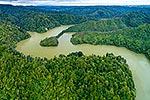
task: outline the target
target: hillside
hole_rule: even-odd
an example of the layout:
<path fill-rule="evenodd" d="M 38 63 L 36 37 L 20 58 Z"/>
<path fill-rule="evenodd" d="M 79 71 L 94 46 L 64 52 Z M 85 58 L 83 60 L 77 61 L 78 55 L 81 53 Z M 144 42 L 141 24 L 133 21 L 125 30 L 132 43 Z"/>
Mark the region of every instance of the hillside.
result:
<path fill-rule="evenodd" d="M 129 27 L 138 27 L 138 26 L 146 23 L 150 24 L 150 14 L 148 13 L 136 12 L 132 12 L 130 13 L 124 14 L 117 18 L 105 19 L 104 19 L 97 21 L 90 21 L 75 25 L 76 26 L 73 26 L 66 30 L 66 32 L 80 32 L 95 31 L 105 32 L 112 31 L 120 29 L 123 29 Z"/>
<path fill-rule="evenodd" d="M 1 38 L 0 47 L 0 80 L 0 99 L 7 99 L 5 100 L 14 99 L 48 99 L 46 100 L 53 99 L 105 99 L 109 100 L 116 99 L 126 99 L 130 100 L 131 99 L 135 100 L 136 93 L 131 71 L 130 71 L 125 59 L 120 56 L 115 56 L 112 54 L 108 54 L 102 57 L 93 55 L 89 56 L 85 56 L 82 52 L 70 53 L 68 56 L 62 55 L 59 57 L 48 60 L 47 58 L 33 58 L 29 56 L 25 56 L 25 55 L 16 51 L 15 48 L 16 43 L 22 40 L 30 37 L 25 31 L 25 33 L 13 26 L 5 24 L 0 25 L 0 40 Z"/>
<path fill-rule="evenodd" d="M 0 20 L 8 22 L 14 25 L 23 30 L 28 31 L 33 31 L 41 33 L 46 32 L 48 30 L 61 25 L 76 24 L 83 22 L 88 20 L 88 18 L 83 16 L 79 16 L 66 14 L 48 14 L 34 9 L 30 9 L 25 7 L 18 6 L 4 5 L 0 5 Z"/>
<path fill-rule="evenodd" d="M 72 38 L 71 37 L 71 42 L 74 44 L 86 44 L 103 45 L 112 45 L 124 47 L 128 48 L 128 49 L 138 53 L 142 53 L 146 55 L 146 57 L 150 59 L 150 39 L 150 24 L 145 24 L 135 28 L 128 28 L 120 30 L 118 30 L 111 32 L 85 32 L 81 32 L 74 34 Z"/>
<path fill-rule="evenodd" d="M 123 23 L 121 19 L 101 19 L 103 20 L 95 21 L 90 21 L 79 24 L 78 24 L 67 29 L 65 32 L 81 32 L 92 31 L 96 31 L 94 32 L 99 31 L 104 32 L 116 30 L 121 29 L 127 28 L 127 26 Z"/>
<path fill-rule="evenodd" d="M 150 14 L 150 6 L 77 6 L 79 7 L 75 6 L 34 6 L 36 7 L 32 6 L 34 7 L 26 7 L 29 8 L 43 11 L 47 13 L 60 13 L 67 14 L 80 15 L 85 16 L 92 19 L 96 19 L 111 18 L 117 17 L 123 14 L 131 12 L 149 12 Z"/>
<path fill-rule="evenodd" d="M 137 53 L 144 53 L 149 60 L 150 58 L 150 20 L 149 7 L 137 6 L 138 7 L 120 6 L 109 6 L 77 7 L 56 7 L 52 6 L 48 7 L 38 7 L 40 6 L 34 7 L 13 6 L 9 5 L 0 5 L 0 100 L 50 100 L 55 99 L 72 100 L 136 100 L 136 88 L 133 79 L 132 73 L 127 63 L 126 59 L 120 56 L 116 56 L 111 53 L 107 53 L 103 56 L 90 55 L 90 56 L 85 55 L 80 51 L 71 53 L 67 55 L 60 54 L 59 57 L 55 57 L 51 59 L 45 58 L 36 57 L 34 58 L 30 55 L 25 55 L 22 53 L 15 50 L 16 44 L 21 41 L 30 37 L 27 31 L 33 31 L 41 33 L 45 32 L 48 30 L 61 25 L 74 24 L 76 25 L 62 32 L 55 37 L 46 38 L 46 39 L 42 41 L 44 45 L 54 45 L 52 44 L 47 44 L 52 41 L 55 45 L 59 45 L 57 39 L 63 35 L 63 32 L 77 32 L 72 36 L 71 41 L 74 45 L 81 44 L 106 45 L 113 45 L 121 47 L 124 47 Z"/>
<path fill-rule="evenodd" d="M 45 32 L 48 30 L 61 25 L 76 24 L 77 24 L 91 20 L 98 20 L 102 18 L 114 18 L 118 17 L 123 16 L 122 20 L 121 19 L 120 25 L 121 25 L 122 21 L 123 21 L 127 26 L 131 26 L 131 25 L 135 26 L 137 25 L 133 25 L 137 22 L 133 22 L 129 25 L 127 25 L 128 24 L 128 21 L 134 21 L 132 18 L 137 17 L 141 17 L 139 16 L 141 13 L 136 16 L 136 14 L 130 15 L 129 16 L 134 16 L 129 19 L 130 20 L 126 20 L 128 17 L 128 15 L 126 15 L 126 13 L 133 12 L 143 12 L 147 14 L 148 15 L 150 14 L 149 9 L 149 8 L 138 7 L 134 6 L 133 7 L 125 6 L 104 6 L 82 7 L 61 7 L 57 6 L 47 7 L 43 6 L 31 7 L 13 6 L 9 5 L 0 5 L 0 19 L 1 21 L 5 21 L 14 25 L 23 30 L 28 31 L 33 31 L 41 33 Z M 85 23 L 85 24 L 89 24 L 93 25 L 93 22 L 88 22 L 90 23 Z M 139 21 L 138 21 L 137 24 L 144 23 Z M 118 22 L 113 22 L 110 24 L 115 25 L 113 24 Z M 97 30 L 100 28 L 98 27 L 95 29 L 92 30 Z M 120 26 L 118 27 L 125 27 L 124 25 L 122 26 Z M 141 18 L 137 20 L 141 20 L 143 18 Z M 86 27 L 90 29 L 88 30 L 92 29 L 92 28 Z M 149 19 L 146 20 L 149 22 Z M 107 24 L 107 22 L 104 22 L 105 25 L 105 23 Z M 81 26 L 84 25 L 84 24 L 81 24 Z M 113 28 L 111 25 L 110 28 Z M 144 16 L 142 15 L 141 15 L 142 17 Z M 94 26 L 92 27 L 95 28 Z M 116 29 L 117 25 L 115 28 Z M 108 23 L 109 24 L 109 20 Z"/>
<path fill-rule="evenodd" d="M 137 26 L 141 25 L 145 23 L 148 23 L 149 25 L 150 21 L 150 13 L 142 12 L 131 12 L 133 13 L 128 13 L 121 16 L 121 20 L 129 27 L 139 27 Z"/>
<path fill-rule="evenodd" d="M 150 26 L 149 28 L 150 20 L 150 14 L 145 12 L 129 12 L 131 13 L 124 14 L 118 18 L 107 19 L 103 19 L 98 21 L 90 21 L 79 24 L 76 25 L 71 27 L 64 31 L 65 32 L 77 32 L 70 41 L 74 44 L 81 44 L 85 43 L 90 44 L 104 44 L 111 45 L 122 46 L 127 48 L 135 52 L 145 54 L 147 58 L 150 58 L 150 48 L 149 43 L 150 45 L 149 37 L 150 31 L 149 33 Z M 102 33 L 103 32 L 105 33 Z"/>

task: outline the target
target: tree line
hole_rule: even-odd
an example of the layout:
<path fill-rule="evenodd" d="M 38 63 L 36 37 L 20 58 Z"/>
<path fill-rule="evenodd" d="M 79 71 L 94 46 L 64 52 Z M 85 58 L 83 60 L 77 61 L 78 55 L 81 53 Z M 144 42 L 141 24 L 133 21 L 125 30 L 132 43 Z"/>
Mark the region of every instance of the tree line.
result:
<path fill-rule="evenodd" d="M 86 16 L 72 15 L 71 14 L 47 13 L 43 11 L 43 12 L 39 10 L 33 9 L 31 9 L 27 7 L 18 6 L 4 5 L 0 5 L 0 20 L 5 21 L 5 22 L 13 24 L 15 26 L 16 26 L 22 30 L 27 31 L 29 31 L 41 33 L 46 32 L 48 30 L 61 25 L 76 24 L 89 20 Z"/>
<path fill-rule="evenodd" d="M 144 24 L 150 24 L 150 13 L 140 12 L 129 12 L 131 13 L 126 13 L 116 18 L 112 18 L 108 19 L 107 17 L 107 19 L 103 19 L 96 21 L 89 21 L 78 24 L 67 29 L 66 32 L 92 32 L 90 31 L 95 32 L 107 32 L 114 31 L 119 29 L 123 29 L 131 27 L 137 27 Z"/>
<path fill-rule="evenodd" d="M 124 47 L 137 53 L 142 53 L 146 55 L 146 57 L 150 59 L 150 39 L 149 41 L 150 35 L 150 24 L 145 24 L 138 27 L 132 28 L 128 28 L 120 30 L 118 30 L 111 32 L 83 32 L 79 32 L 73 35 L 72 39 L 71 37 L 71 42 L 74 44 L 82 44 L 84 43 L 98 45 L 112 45 Z"/>
<path fill-rule="evenodd" d="M 96 100 L 135 100 L 136 95 L 136 91 L 135 86 L 133 80 L 132 73 L 129 68 L 127 64 L 125 59 L 120 56 L 115 56 L 112 54 L 107 54 L 103 57 L 94 55 L 88 56 L 85 55 L 81 52 L 77 52 L 71 53 L 66 56 L 62 54 L 58 57 L 54 57 L 53 59 L 41 58 L 37 57 L 33 58 L 29 55 L 30 56 L 25 56 L 25 55 L 15 50 L 16 43 L 31 36 L 27 33 L 22 31 L 16 27 L 12 25 L 4 24 L 4 23 L 0 25 L 0 41 L 1 39 L 0 46 L 0 99 L 12 100 L 14 99 L 18 100 L 23 99 L 49 100 L 54 99 L 63 99 L 68 100 L 73 99 L 82 100 L 80 99 L 89 100 L 93 99 Z"/>
<path fill-rule="evenodd" d="M 136 91 L 135 86 L 133 80 L 132 73 L 129 68 L 127 64 L 125 59 L 120 56 L 115 56 L 111 53 L 107 53 L 104 57 L 93 55 L 87 56 L 80 52 L 76 52 L 65 55 L 61 54 L 59 57 L 55 57 L 52 59 L 42 58 L 36 57 L 34 58 L 29 55 L 27 56 L 15 50 L 16 44 L 22 40 L 29 38 L 31 36 L 25 31 L 35 31 L 40 33 L 44 32 L 48 29 L 64 24 L 77 24 L 89 20 L 84 16 L 77 16 L 66 14 L 57 14 L 43 13 L 40 11 L 24 7 L 4 6 L 0 5 L 0 70 L 0 99 L 9 100 L 14 99 L 18 100 L 23 99 L 33 99 L 40 100 L 63 99 L 68 100 L 73 99 L 82 100 L 92 100 L 90 99 L 99 100 L 135 100 L 136 95 Z M 78 33 L 74 35 L 71 41 L 75 44 L 83 43 L 100 44 L 108 43 L 109 44 L 118 45 L 125 46 L 126 42 L 127 47 L 134 48 L 140 52 L 145 52 L 149 55 L 150 54 L 148 36 L 149 38 L 150 27 L 149 25 L 145 25 L 138 28 L 134 28 L 124 29 L 125 32 L 121 31 L 120 30 L 104 34 L 101 32 L 83 32 L 82 34 Z M 108 24 L 112 24 L 110 26 L 110 30 L 114 28 L 118 29 L 120 27 L 126 28 L 127 25 L 122 24 L 117 24 L 119 22 L 124 23 L 118 19 L 113 21 L 111 20 L 104 22 L 109 28 Z M 142 43 L 144 48 L 140 50 L 142 45 Z M 103 30 L 105 31 L 109 30 L 108 28 Z M 117 25 L 117 27 L 113 27 Z M 132 37 L 134 37 L 132 41 Z M 136 40 L 136 44 L 134 43 Z"/>

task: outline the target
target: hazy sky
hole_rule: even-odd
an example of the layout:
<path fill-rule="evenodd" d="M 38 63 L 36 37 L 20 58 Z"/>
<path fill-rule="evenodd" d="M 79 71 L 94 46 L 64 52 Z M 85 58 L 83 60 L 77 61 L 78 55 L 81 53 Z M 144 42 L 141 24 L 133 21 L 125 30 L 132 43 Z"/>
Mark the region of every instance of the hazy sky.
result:
<path fill-rule="evenodd" d="M 76 6 L 85 5 L 150 5 L 150 0 L 0 0 L 0 4 L 6 4 L 21 5 L 78 5 Z"/>

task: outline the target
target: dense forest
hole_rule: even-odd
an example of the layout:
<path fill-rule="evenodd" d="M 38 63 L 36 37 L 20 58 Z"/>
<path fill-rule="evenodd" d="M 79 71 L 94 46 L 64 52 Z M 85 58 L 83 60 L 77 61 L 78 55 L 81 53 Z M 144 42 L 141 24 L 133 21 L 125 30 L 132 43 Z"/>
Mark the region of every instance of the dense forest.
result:
<path fill-rule="evenodd" d="M 123 23 L 124 22 L 120 19 L 101 19 L 103 20 L 95 21 L 90 21 L 79 24 L 78 24 L 67 29 L 65 32 L 81 32 L 92 31 L 96 31 L 94 32 L 99 31 L 104 32 L 116 30 L 121 29 L 127 28 L 127 25 Z"/>
<path fill-rule="evenodd" d="M 81 32 L 74 34 L 71 40 L 72 43 L 75 44 L 80 44 L 84 43 L 98 45 L 113 45 L 118 46 L 125 47 L 137 53 L 142 53 L 146 55 L 146 57 L 150 59 L 150 28 L 150 24 L 145 24 L 135 28 L 128 28 L 120 30 L 118 30 L 111 32 Z"/>
<path fill-rule="evenodd" d="M 95 31 L 105 32 L 112 31 L 120 29 L 122 29 L 130 27 L 138 27 L 138 26 L 146 23 L 150 24 L 150 13 L 138 12 L 133 12 L 131 13 L 132 12 L 124 14 L 117 18 L 105 19 L 104 19 L 97 21 L 90 21 L 75 25 L 76 26 L 73 26 L 66 30 L 66 32 L 80 32 Z"/>
<path fill-rule="evenodd" d="M 48 37 L 50 38 L 46 38 L 40 41 L 40 46 L 44 47 L 53 46 L 58 46 L 58 42 L 59 43 L 56 37 Z"/>
<path fill-rule="evenodd" d="M 126 13 L 133 12 L 143 12 L 150 13 L 150 7 L 148 6 L 78 6 L 80 7 L 72 6 L 34 6 L 30 7 L 26 7 L 29 8 L 38 10 L 42 10 L 42 12 L 44 11 L 46 13 L 59 13 L 75 15 L 80 15 L 85 16 L 91 19 L 97 20 L 107 18 L 113 18 L 118 17 Z"/>
<path fill-rule="evenodd" d="M 26 31 L 33 31 L 41 33 L 45 32 L 48 30 L 57 26 L 71 24 L 80 24 L 74 26 L 77 27 L 78 33 L 74 34 L 71 41 L 74 44 L 88 43 L 93 44 L 109 44 L 119 46 L 124 46 L 129 49 L 139 53 L 144 53 L 148 57 L 150 57 L 149 37 L 150 29 L 150 25 L 144 23 L 149 23 L 148 8 L 138 7 L 116 6 L 118 7 L 102 7 L 104 6 L 94 7 L 51 7 L 51 9 L 44 7 L 28 7 L 5 5 L 0 5 L 0 100 L 20 100 L 25 99 L 42 100 L 61 99 L 70 100 L 70 99 L 81 100 L 135 100 L 136 95 L 136 91 L 135 86 L 133 80 L 132 73 L 129 68 L 125 59 L 120 56 L 115 56 L 111 53 L 107 53 L 104 57 L 93 55 L 88 56 L 84 55 L 81 51 L 77 52 L 71 53 L 67 55 L 60 54 L 59 57 L 55 57 L 52 59 L 42 58 L 36 57 L 34 58 L 29 55 L 27 56 L 15 50 L 16 44 L 22 40 L 29 38 L 30 36 Z M 63 32 L 53 39 L 57 42 L 57 38 L 61 36 Z M 136 15 L 135 13 L 139 13 L 141 10 L 143 14 Z M 130 14 L 135 17 L 130 18 Z M 100 18 L 110 18 L 106 20 Z M 103 29 L 99 28 L 104 25 Z M 86 27 L 78 27 L 84 25 Z M 73 30 L 67 29 L 70 31 L 75 31 Z"/>
<path fill-rule="evenodd" d="M 113 45 L 118 46 L 125 47 L 137 53 L 142 53 L 146 55 L 146 57 L 150 59 L 150 45 L 149 47 L 150 42 L 149 37 L 150 39 L 150 15 L 148 12 L 144 12 L 132 12 L 125 14 L 124 14 L 117 18 L 105 19 L 104 19 L 97 21 L 90 21 L 79 24 L 76 25 L 71 27 L 64 31 L 65 32 L 76 32 L 78 33 L 74 34 L 71 40 L 72 43 L 75 44 L 80 44 L 87 43 L 85 44 L 104 45 Z"/>
<path fill-rule="evenodd" d="M 88 20 L 88 18 L 84 16 L 80 16 L 65 14 L 55 14 L 47 13 L 40 11 L 39 11 L 35 9 L 29 9 L 25 7 L 18 6 L 4 5 L 0 5 L 0 20 L 5 21 L 14 25 L 15 26 L 16 26 L 22 30 L 29 31 L 34 31 L 40 33 L 46 32 L 46 31 L 50 29 L 61 25 L 76 24 L 83 22 Z"/>
<path fill-rule="evenodd" d="M 8 100 L 13 99 L 39 99 L 37 100 L 46 99 L 68 99 L 66 100 L 73 99 L 85 99 L 118 100 L 135 100 L 136 93 L 131 71 L 130 71 L 125 59 L 120 56 L 115 56 L 112 54 L 108 54 L 102 57 L 93 55 L 89 56 L 85 56 L 82 52 L 70 53 L 68 56 L 62 55 L 49 60 L 46 58 L 33 58 L 29 56 L 25 57 L 24 55 L 20 53 L 15 50 L 15 44 L 20 41 L 29 37 L 31 37 L 26 33 L 24 33 L 18 29 L 10 25 L 0 25 L 0 34 L 1 38 L 0 53 L 0 94 L 0 99 L 4 99 Z"/>

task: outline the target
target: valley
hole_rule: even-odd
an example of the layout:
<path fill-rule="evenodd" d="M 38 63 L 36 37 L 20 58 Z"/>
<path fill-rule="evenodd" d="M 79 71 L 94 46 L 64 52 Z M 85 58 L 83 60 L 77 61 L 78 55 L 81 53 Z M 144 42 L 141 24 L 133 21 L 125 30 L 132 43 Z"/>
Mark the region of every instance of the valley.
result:
<path fill-rule="evenodd" d="M 0 5 L 0 99 L 9 100 L 35 99 L 40 100 L 60 100 L 58 99 L 68 100 L 72 99 L 77 100 L 121 100 L 149 100 L 150 96 L 150 78 L 149 80 L 150 72 L 150 15 L 150 10 L 149 6 L 82 6 L 77 7 L 71 6 L 22 6 Z"/>
<path fill-rule="evenodd" d="M 137 54 L 127 49 L 122 47 L 118 47 L 107 45 L 91 45 L 87 44 L 73 45 L 70 41 L 71 37 L 72 39 L 72 34 L 75 34 L 73 33 L 65 33 L 58 39 L 59 43 L 57 47 L 41 47 L 39 43 L 43 38 L 55 36 L 59 34 L 62 31 L 72 26 L 70 26 L 70 25 L 68 26 L 64 26 L 58 27 L 48 31 L 48 32 L 42 34 L 34 33 L 29 33 L 31 34 L 31 38 L 24 40 L 18 43 L 17 46 L 16 51 L 17 49 L 20 53 L 21 52 L 27 56 L 30 55 L 33 57 L 38 57 L 54 58 L 55 56 L 59 57 L 60 54 L 64 54 L 67 55 L 71 52 L 76 52 L 81 51 L 86 55 L 92 55 L 92 54 L 96 55 L 103 56 L 107 53 L 112 53 L 116 55 L 117 56 L 121 56 L 127 59 L 127 63 L 129 66 L 131 70 L 133 75 L 133 79 L 135 83 L 137 95 L 136 100 L 148 100 L 148 98 L 150 98 L 148 91 L 150 90 L 149 86 L 150 82 L 149 78 L 146 76 L 150 76 L 150 61 L 142 54 Z M 140 72 L 140 76 L 139 74 Z"/>

